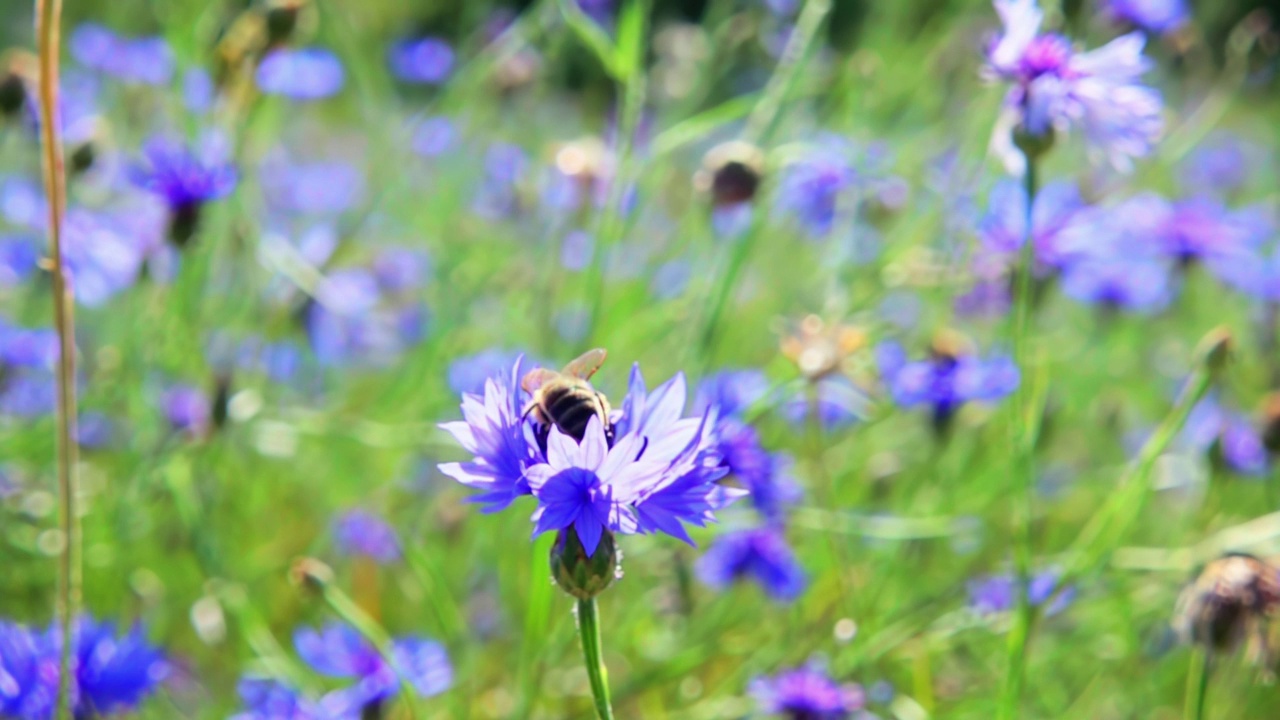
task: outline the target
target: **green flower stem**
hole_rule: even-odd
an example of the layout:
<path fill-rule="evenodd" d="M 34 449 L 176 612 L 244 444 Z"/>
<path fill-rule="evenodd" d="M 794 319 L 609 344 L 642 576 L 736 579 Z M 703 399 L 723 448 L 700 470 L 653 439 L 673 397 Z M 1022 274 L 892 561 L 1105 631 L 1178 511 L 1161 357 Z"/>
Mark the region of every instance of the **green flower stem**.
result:
<path fill-rule="evenodd" d="M 781 109 L 792 95 L 813 48 L 820 28 L 832 9 L 832 0 L 807 0 L 782 55 L 760 98 L 748 117 L 742 140 L 761 147 L 767 145 L 776 131 L 781 114 Z M 729 297 L 765 224 L 765 213 L 757 208 L 751 224 L 744 237 L 737 239 L 731 250 L 727 268 L 711 291 L 707 313 L 698 339 L 700 361 L 705 371 L 715 340 L 715 334 Z M 760 196 L 765 195 L 765 188 L 761 188 Z"/>
<path fill-rule="evenodd" d="M 1035 258 L 1032 225 L 1038 178 L 1035 157 L 1030 153 L 1023 153 L 1026 160 L 1025 181 L 1026 207 L 1024 238 L 1015 272 L 1013 296 L 1011 339 L 1014 360 L 1022 376 L 1013 401 L 1012 443 L 1013 457 L 1012 487 L 1015 561 L 1019 588 L 1014 619 L 1008 642 L 1007 664 L 998 717 L 1009 720 L 1017 716 L 1017 708 L 1025 680 L 1026 655 L 1035 620 L 1035 610 L 1029 602 L 1028 594 L 1032 549 L 1031 531 L 1033 491 L 1035 473 L 1033 428 L 1039 424 L 1031 418 L 1031 393 L 1027 390 L 1031 380 L 1028 359 L 1028 332 Z"/>
<path fill-rule="evenodd" d="M 1206 705 L 1207 693 L 1211 675 L 1211 663 L 1212 655 L 1210 651 L 1199 647 L 1191 656 L 1188 675 L 1186 703 L 1184 709 L 1184 717 L 1188 720 L 1204 720 L 1206 716 Z"/>
<path fill-rule="evenodd" d="M 577 614 L 578 626 L 585 663 L 590 682 L 596 710 L 600 720 L 614 720 L 607 679 L 607 670 L 603 661 L 597 605 L 594 598 L 577 600 Z"/>
<path fill-rule="evenodd" d="M 57 612 L 63 639 L 60 657 L 56 713 L 58 718 L 72 718 L 71 657 L 74 619 L 80 607 L 82 589 L 81 536 L 75 429 L 76 420 L 74 323 L 72 295 L 64 269 L 61 231 L 66 202 L 64 158 L 58 122 L 41 122 L 40 127 L 43 177 L 48 209 L 49 246 L 55 321 L 59 349 L 57 369 L 57 466 L 60 526 L 64 542 L 59 554 Z M 55 117 L 58 98 L 58 65 L 62 0 L 36 0 L 35 9 L 39 64 L 38 101 L 41 117 Z"/>

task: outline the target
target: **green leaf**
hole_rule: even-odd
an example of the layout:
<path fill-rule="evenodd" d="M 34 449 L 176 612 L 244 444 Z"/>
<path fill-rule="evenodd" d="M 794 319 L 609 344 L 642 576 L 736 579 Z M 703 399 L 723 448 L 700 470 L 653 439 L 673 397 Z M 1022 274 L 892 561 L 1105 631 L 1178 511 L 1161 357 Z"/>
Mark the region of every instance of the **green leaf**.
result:
<path fill-rule="evenodd" d="M 755 105 L 759 97 L 757 92 L 728 100 L 715 107 L 683 120 L 660 133 L 653 141 L 652 150 L 654 156 L 659 157 L 686 145 L 703 139 L 725 125 L 745 117 Z"/>
<path fill-rule="evenodd" d="M 559 6 L 566 23 L 570 29 L 596 56 L 609 74 L 616 80 L 620 81 L 624 80 L 617 63 L 617 50 L 605 31 L 580 9 L 575 0 L 559 0 Z"/>
<path fill-rule="evenodd" d="M 614 59 L 616 78 L 619 82 L 625 82 L 643 69 L 645 52 L 645 40 L 647 20 L 650 9 L 650 0 L 632 0 L 626 4 L 618 23 L 618 35 Z"/>

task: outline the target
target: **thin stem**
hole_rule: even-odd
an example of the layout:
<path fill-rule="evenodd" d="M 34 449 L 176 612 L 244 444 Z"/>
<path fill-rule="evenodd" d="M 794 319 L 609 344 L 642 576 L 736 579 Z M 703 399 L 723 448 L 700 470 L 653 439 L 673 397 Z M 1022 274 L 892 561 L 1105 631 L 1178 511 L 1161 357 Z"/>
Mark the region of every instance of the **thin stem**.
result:
<path fill-rule="evenodd" d="M 777 129 L 782 107 L 792 95 L 822 25 L 832 8 L 832 0 L 807 0 L 780 59 L 759 100 L 749 115 L 742 140 L 762 147 L 768 144 Z M 705 369 L 715 340 L 716 330 L 730 295 L 758 237 L 762 233 L 766 214 L 759 208 L 755 208 L 751 225 L 743 238 L 737 238 L 731 249 L 727 270 L 719 278 L 710 295 L 709 308 L 699 336 L 699 358 Z"/>
<path fill-rule="evenodd" d="M 601 720 L 613 720 L 614 716 L 611 706 L 607 677 L 607 670 L 603 660 L 597 606 L 594 598 L 578 600 L 577 611 L 578 626 L 586 668 L 589 678 L 597 714 Z"/>
<path fill-rule="evenodd" d="M 1206 649 L 1198 649 L 1191 655 L 1187 683 L 1186 703 L 1184 709 L 1184 717 L 1188 720 L 1204 720 L 1206 716 L 1206 707 L 1207 693 L 1211 675 L 1211 665 L 1212 653 Z"/>
<path fill-rule="evenodd" d="M 999 718 L 1011 719 L 1017 716 L 1017 709 L 1025 679 L 1026 657 L 1036 618 L 1035 608 L 1031 605 L 1028 595 L 1031 571 L 1031 525 L 1035 469 L 1033 452 L 1035 440 L 1032 434 L 1030 379 L 1027 346 L 1035 255 L 1033 229 L 1034 206 L 1038 179 L 1035 158 L 1029 153 L 1024 153 L 1027 165 L 1024 178 L 1026 202 L 1024 237 L 1015 272 L 1012 305 L 1011 341 L 1014 360 L 1022 376 L 1014 397 L 1012 431 L 1013 466 L 1012 481 L 1015 565 L 1018 582 L 1017 608 L 1008 641 L 1007 667 L 999 709 Z"/>
<path fill-rule="evenodd" d="M 62 221 L 65 211 L 65 169 L 57 115 L 61 0 L 36 0 L 36 28 L 39 57 L 39 98 L 43 177 L 48 209 L 48 225 L 56 332 L 59 344 L 57 371 L 57 467 L 60 508 L 60 524 L 64 542 L 59 560 L 59 587 L 57 607 L 63 641 L 60 655 L 57 716 L 71 719 L 71 652 L 75 617 L 80 606 L 82 581 L 80 524 L 78 501 L 79 488 L 76 475 L 77 449 L 75 442 L 76 403 L 74 377 L 74 323 L 72 302 L 64 267 L 62 248 Z"/>

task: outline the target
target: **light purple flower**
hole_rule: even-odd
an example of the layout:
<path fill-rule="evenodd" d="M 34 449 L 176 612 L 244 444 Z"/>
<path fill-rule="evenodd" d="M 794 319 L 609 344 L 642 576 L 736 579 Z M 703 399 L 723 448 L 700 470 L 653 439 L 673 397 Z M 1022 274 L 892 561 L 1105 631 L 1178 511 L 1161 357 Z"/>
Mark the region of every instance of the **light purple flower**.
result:
<path fill-rule="evenodd" d="M 388 662 L 378 650 L 349 625 L 331 622 L 320 630 L 304 628 L 294 632 L 294 643 L 299 656 L 318 673 L 332 677 L 353 679 L 353 684 L 333 692 L 324 701 L 325 706 L 349 708 L 356 718 L 367 706 L 385 701 L 397 694 L 402 679 L 424 698 L 442 693 L 452 685 L 453 671 L 444 647 L 436 642 L 421 638 L 397 638 L 392 641 L 390 652 L 392 663 Z"/>
<path fill-rule="evenodd" d="M 1020 380 L 1019 370 L 1009 357 L 999 354 L 986 358 L 969 355 L 954 355 L 934 353 L 927 359 L 909 362 L 902 347 L 895 342 L 885 342 L 877 348 L 877 362 L 881 376 L 895 403 L 902 407 L 925 405 L 931 408 L 935 425 L 941 429 L 961 406 L 968 402 L 991 402 L 1007 396 L 1017 388 Z"/>
<path fill-rule="evenodd" d="M 801 595 L 807 584 L 806 576 L 780 531 L 772 526 L 726 534 L 716 539 L 707 551 L 696 563 L 695 570 L 700 580 L 711 587 L 723 591 L 738 580 L 749 579 L 757 582 L 769 596 L 778 601 L 793 601 Z"/>
<path fill-rule="evenodd" d="M 125 38 L 100 25 L 85 23 L 72 32 L 68 40 L 68 47 L 73 57 L 84 67 L 110 75 L 126 83 L 165 85 L 171 80 L 174 70 L 174 58 L 172 50 L 162 37 Z"/>
<path fill-rule="evenodd" d="M 349 555 L 361 555 L 372 559 L 381 564 L 387 564 L 397 561 L 401 556 L 401 549 L 399 540 L 394 529 L 379 516 L 367 510 L 355 509 L 341 514 L 334 523 L 333 530 L 335 543 L 340 552 Z"/>
<path fill-rule="evenodd" d="M 1147 155 L 1163 133 L 1162 100 L 1157 92 L 1137 81 L 1152 65 L 1142 54 L 1145 40 L 1141 33 L 1131 33 L 1089 52 L 1076 52 L 1062 35 L 1040 33 L 1043 15 L 1035 0 L 995 0 L 994 4 L 1005 29 L 988 47 L 986 75 L 1012 85 L 1005 98 L 1006 115 L 994 141 L 1012 172 L 1022 174 L 1021 155 L 1013 151 L 1011 133 L 1019 129 L 1037 137 L 1053 131 L 1064 133 L 1073 127 L 1081 129 L 1093 153 L 1123 172 L 1131 169 L 1133 159 Z"/>
<path fill-rule="evenodd" d="M 292 49 L 284 48 L 271 51 L 260 63 L 256 72 L 256 82 L 259 89 L 265 93 L 284 96 L 299 101 L 312 101 L 331 97 L 341 90 L 345 82 L 345 72 L 339 58 L 327 49 L 313 48 Z"/>
<path fill-rule="evenodd" d="M 365 178 L 359 169 L 347 163 L 338 161 L 305 163 L 292 163 L 282 158 L 278 158 L 264 164 L 260 176 L 263 191 L 272 207 L 282 212 L 316 215 L 336 215 L 350 209 L 362 199 L 365 187 Z"/>
<path fill-rule="evenodd" d="M 1012 575 L 996 575 L 977 579 L 968 583 L 969 605 L 975 612 L 985 615 L 1009 612 L 1016 607 L 1018 600 L 1017 594 L 1019 590 L 1016 578 Z M 1036 607 L 1044 605 L 1057 589 L 1059 573 L 1053 569 L 1036 574 L 1030 578 L 1027 591 L 1029 604 Z M 1068 587 L 1059 594 L 1045 610 L 1045 615 L 1054 615 L 1062 611 L 1074 599 L 1075 589 Z"/>
<path fill-rule="evenodd" d="M 1114 21 L 1136 27 L 1155 34 L 1163 34 L 1178 29 L 1190 19 L 1190 11 L 1186 0 L 1103 0 L 1100 4 L 1100 13 Z"/>
<path fill-rule="evenodd" d="M 1085 205 L 1075 184 L 1063 182 L 1048 183 L 1037 193 L 1032 215 L 1031 237 L 1037 263 L 1042 268 L 1059 268 L 1063 261 L 1063 253 L 1058 241 L 1059 236 Z M 979 223 L 978 234 L 985 246 L 993 251 L 1008 254 L 1017 253 L 1026 239 L 1026 191 L 1018 181 L 1004 180 L 994 188 L 988 201 L 988 212 Z"/>
<path fill-rule="evenodd" d="M 841 685 L 831 678 L 820 664 L 811 662 L 805 666 L 783 671 L 772 677 L 758 677 L 750 682 L 749 691 L 763 712 L 779 715 L 790 720 L 844 720 L 863 707 L 865 700 L 863 690 L 855 685 Z"/>
<path fill-rule="evenodd" d="M 432 36 L 402 41 L 394 45 L 389 52 L 389 60 L 392 71 L 397 77 L 405 82 L 423 84 L 439 84 L 446 80 L 454 65 L 454 50 L 443 40 Z"/>
<path fill-rule="evenodd" d="M 424 117 L 414 125 L 411 142 L 412 150 L 423 157 L 432 158 L 443 154 L 453 146 L 457 137 L 457 130 L 452 120 L 443 116 Z"/>

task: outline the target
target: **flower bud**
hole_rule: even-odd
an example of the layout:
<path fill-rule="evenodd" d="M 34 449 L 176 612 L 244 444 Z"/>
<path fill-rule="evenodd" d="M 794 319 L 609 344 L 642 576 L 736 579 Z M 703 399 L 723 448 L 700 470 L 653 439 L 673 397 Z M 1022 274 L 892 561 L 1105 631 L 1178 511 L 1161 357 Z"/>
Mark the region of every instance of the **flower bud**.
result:
<path fill-rule="evenodd" d="M 1220 326 L 1209 331 L 1201 340 L 1196 349 L 1196 356 L 1199 362 L 1211 373 L 1218 373 L 1226 364 L 1233 350 L 1234 343 L 1230 331 L 1225 327 Z"/>
<path fill-rule="evenodd" d="M 34 82 L 37 63 L 36 58 L 28 52 L 19 50 L 10 50 L 0 57 L 0 118 L 17 116 L 25 106 L 28 96 L 28 86 Z"/>
<path fill-rule="evenodd" d="M 1055 140 L 1055 133 L 1052 127 L 1042 132 L 1036 133 L 1029 132 L 1024 125 L 1020 124 L 1013 132 L 1013 144 L 1025 154 L 1030 161 L 1034 161 L 1046 154 L 1053 147 Z"/>
<path fill-rule="evenodd" d="M 323 592 L 325 587 L 334 581 L 334 572 L 328 565 L 317 559 L 309 557 L 303 557 L 296 560 L 291 567 L 289 575 L 290 581 L 296 585 L 317 592 Z"/>
<path fill-rule="evenodd" d="M 575 530 L 571 527 L 559 531 L 550 554 L 551 575 L 562 590 L 580 600 L 590 599 L 605 590 L 615 579 L 618 557 L 614 535 L 606 529 L 594 554 L 588 557 Z"/>
<path fill-rule="evenodd" d="M 201 215 L 202 203 L 198 202 L 184 202 L 171 207 L 168 228 L 168 237 L 172 245 L 178 249 L 182 249 L 188 246 L 194 238 L 199 228 Z"/>

